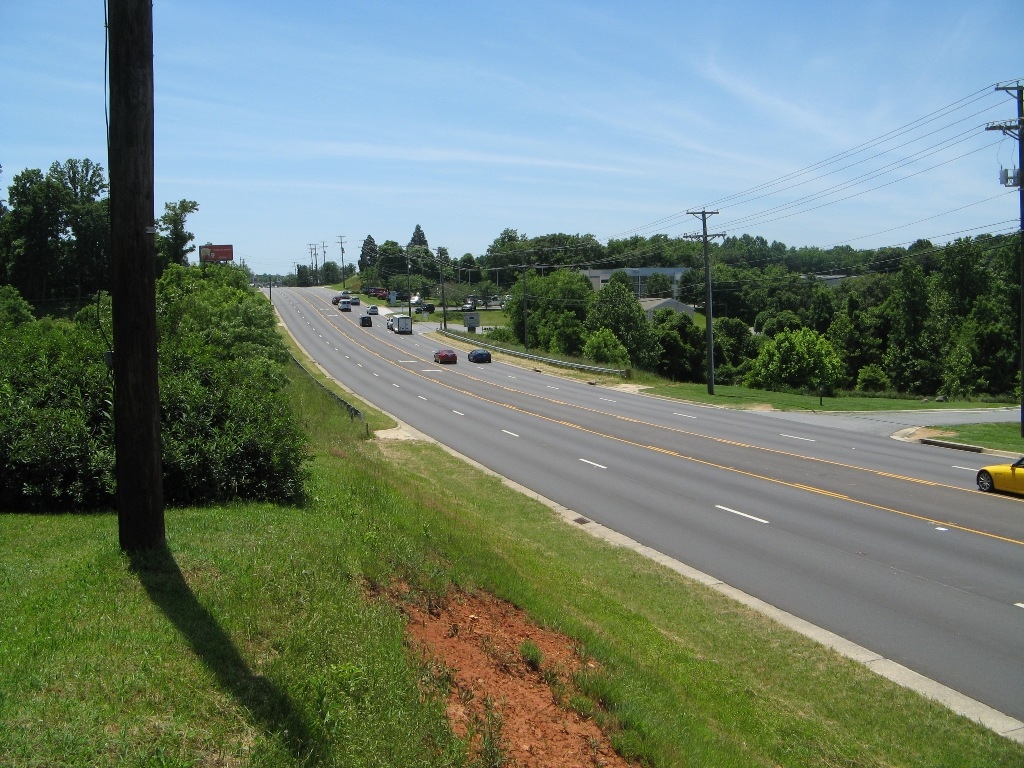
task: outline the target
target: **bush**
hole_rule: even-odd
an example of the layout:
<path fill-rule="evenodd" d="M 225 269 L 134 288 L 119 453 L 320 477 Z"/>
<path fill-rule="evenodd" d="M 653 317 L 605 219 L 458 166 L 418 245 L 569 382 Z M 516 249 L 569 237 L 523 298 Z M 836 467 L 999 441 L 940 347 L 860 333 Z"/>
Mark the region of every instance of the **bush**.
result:
<path fill-rule="evenodd" d="M 882 368 L 876 364 L 870 364 L 861 368 L 858 374 L 856 386 L 857 390 L 863 392 L 871 392 L 875 393 L 884 391 L 889 388 L 889 381 Z"/>
<path fill-rule="evenodd" d="M 172 504 L 197 504 L 239 499 L 293 501 L 302 496 L 306 442 L 287 401 L 283 366 L 290 357 L 275 329 L 274 314 L 265 300 L 250 289 L 241 270 L 171 267 L 158 284 L 159 367 L 165 501 Z M 115 499 L 115 463 L 113 417 L 113 379 L 102 358 L 111 334 L 109 301 L 81 311 L 73 322 L 23 319 L 8 326 L 0 336 L 0 510 L 64 511 L 110 507 Z"/>
<path fill-rule="evenodd" d="M 599 364 L 609 365 L 619 368 L 627 368 L 629 364 L 629 354 L 625 347 L 617 338 L 612 331 L 606 328 L 600 328 L 589 337 L 583 351 L 584 356 Z"/>
<path fill-rule="evenodd" d="M 486 333 L 487 339 L 498 344 L 520 344 L 519 340 L 515 336 L 513 330 L 508 326 L 499 326 L 489 329 Z"/>

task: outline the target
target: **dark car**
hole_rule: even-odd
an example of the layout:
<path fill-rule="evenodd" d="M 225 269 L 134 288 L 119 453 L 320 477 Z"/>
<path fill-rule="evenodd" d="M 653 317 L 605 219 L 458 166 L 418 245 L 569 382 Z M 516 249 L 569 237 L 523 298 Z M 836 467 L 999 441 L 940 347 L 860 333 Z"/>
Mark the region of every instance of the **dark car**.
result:
<path fill-rule="evenodd" d="M 433 359 L 435 363 L 457 363 L 457 355 L 455 351 L 450 349 L 441 349 L 434 352 Z"/>
<path fill-rule="evenodd" d="M 488 350 L 482 349 L 475 349 L 468 353 L 468 361 L 475 363 L 491 363 L 491 354 Z"/>
<path fill-rule="evenodd" d="M 334 305 L 338 305 L 342 297 L 341 295 L 337 295 L 332 298 L 332 304 Z"/>
<path fill-rule="evenodd" d="M 369 315 L 362 315 L 360 318 L 360 327 L 372 327 L 372 317 Z"/>
<path fill-rule="evenodd" d="M 361 305 L 361 300 L 357 295 L 353 294 L 348 298 L 350 298 L 350 302 L 353 306 L 357 305 Z"/>

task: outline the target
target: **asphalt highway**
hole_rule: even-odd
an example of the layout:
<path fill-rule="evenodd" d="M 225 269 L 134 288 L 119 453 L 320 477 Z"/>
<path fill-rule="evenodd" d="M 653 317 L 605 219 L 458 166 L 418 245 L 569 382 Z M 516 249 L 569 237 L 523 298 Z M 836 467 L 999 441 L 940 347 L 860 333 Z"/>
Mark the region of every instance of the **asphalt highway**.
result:
<path fill-rule="evenodd" d="M 461 352 L 457 365 L 435 365 L 431 355 L 445 341 L 388 333 L 381 315 L 370 329 L 358 327 L 359 307 L 342 314 L 331 305 L 327 289 L 274 289 L 273 302 L 289 331 L 328 373 L 365 400 L 438 441 L 571 510 L 1018 719 L 1024 719 L 1024 500 L 975 491 L 974 474 L 993 458 L 894 440 L 877 434 L 880 417 L 842 421 L 710 408 L 595 386 L 499 362 L 473 366 Z"/>

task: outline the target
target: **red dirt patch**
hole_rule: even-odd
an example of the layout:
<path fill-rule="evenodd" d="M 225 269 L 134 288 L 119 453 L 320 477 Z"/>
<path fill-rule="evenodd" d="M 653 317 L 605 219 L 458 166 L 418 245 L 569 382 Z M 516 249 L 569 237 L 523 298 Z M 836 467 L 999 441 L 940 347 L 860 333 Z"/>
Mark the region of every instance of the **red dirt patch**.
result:
<path fill-rule="evenodd" d="M 481 754 L 489 709 L 500 716 L 499 740 L 508 765 L 524 768 L 592 768 L 597 765 L 618 768 L 631 765 L 613 751 L 608 738 L 594 722 L 561 705 L 556 692 L 565 700 L 573 690 L 572 675 L 584 665 L 570 639 L 532 624 L 523 612 L 489 594 L 471 595 L 461 592 L 450 595 L 441 606 L 433 604 L 428 607 L 404 601 L 397 602 L 410 619 L 406 629 L 412 645 L 449 670 L 454 682 L 447 704 L 448 718 L 459 737 L 473 733 L 472 748 L 477 755 Z M 530 668 L 519 648 L 527 640 L 540 650 L 540 670 Z"/>

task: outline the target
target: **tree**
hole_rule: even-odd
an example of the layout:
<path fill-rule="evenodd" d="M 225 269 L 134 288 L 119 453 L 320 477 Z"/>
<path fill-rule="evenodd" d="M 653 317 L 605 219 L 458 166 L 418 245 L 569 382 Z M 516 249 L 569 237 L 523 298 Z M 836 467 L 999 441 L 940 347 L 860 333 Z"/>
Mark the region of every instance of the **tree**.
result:
<path fill-rule="evenodd" d="M 0 287 L 0 329 L 8 330 L 35 320 L 31 305 L 22 298 L 17 289 L 12 286 L 5 285 Z"/>
<path fill-rule="evenodd" d="M 321 266 L 321 276 L 324 283 L 329 284 L 333 284 L 341 282 L 343 278 L 342 270 L 336 262 L 332 261 L 325 261 Z"/>
<path fill-rule="evenodd" d="M 630 359 L 636 367 L 648 370 L 656 369 L 661 353 L 661 349 L 655 332 L 638 301 L 628 278 L 623 272 L 615 272 L 591 304 L 586 318 L 586 327 L 592 333 L 604 328 L 609 329 L 628 351 Z"/>
<path fill-rule="evenodd" d="M 70 192 L 55 177 L 45 176 L 40 169 L 30 169 L 16 175 L 9 189 L 10 210 L 0 221 L 0 278 L 18 289 L 22 296 L 31 301 L 44 301 L 65 290 L 66 284 L 63 278 L 66 211 L 71 201 Z"/>
<path fill-rule="evenodd" d="M 647 297 L 672 297 L 672 282 L 669 276 L 663 273 L 654 273 L 647 277 L 645 284 L 645 292 Z"/>
<path fill-rule="evenodd" d="M 428 241 L 420 225 L 418 223 L 415 227 L 413 234 L 408 244 L 409 247 L 417 246 L 429 249 Z"/>
<path fill-rule="evenodd" d="M 661 375 L 676 381 L 703 381 L 705 374 L 705 343 L 703 331 L 697 327 L 689 315 L 669 309 L 660 309 L 654 313 L 654 325 L 662 352 L 658 365 L 657 372 Z"/>
<path fill-rule="evenodd" d="M 584 348 L 584 355 L 598 364 L 610 365 L 620 368 L 624 368 L 628 366 L 630 358 L 629 353 L 611 330 L 607 328 L 602 328 L 591 334 Z"/>
<path fill-rule="evenodd" d="M 195 245 L 191 244 L 195 235 L 185 229 L 187 216 L 197 211 L 199 207 L 198 202 L 183 199 L 175 203 L 165 203 L 164 212 L 157 221 L 156 253 L 157 257 L 157 278 L 171 264 L 186 266 L 188 262 L 188 255 L 195 251 Z"/>
<path fill-rule="evenodd" d="M 805 388 L 814 392 L 827 394 L 832 392 L 842 372 L 842 362 L 827 340 L 822 335 L 811 329 L 804 328 L 794 331 L 784 331 L 766 342 L 752 366 L 746 381 L 750 386 L 776 391 L 788 388 Z"/>
<path fill-rule="evenodd" d="M 372 235 L 367 235 L 363 242 L 358 260 L 358 266 L 360 273 L 376 267 L 379 258 L 377 245 Z"/>
<path fill-rule="evenodd" d="M 923 386 L 924 332 L 929 313 L 928 302 L 929 291 L 928 282 L 921 267 L 911 259 L 906 259 L 894 279 L 892 292 L 886 302 L 883 310 L 890 320 L 891 326 L 888 345 L 883 357 L 883 367 L 890 383 L 898 392 L 909 392 L 920 391 Z"/>
<path fill-rule="evenodd" d="M 396 241 L 389 240 L 381 244 L 378 250 L 377 273 L 378 279 L 389 287 L 397 287 L 399 277 L 403 282 L 401 288 L 405 288 L 405 281 L 408 267 L 404 250 Z"/>

